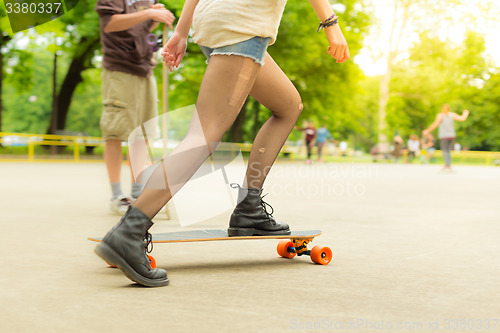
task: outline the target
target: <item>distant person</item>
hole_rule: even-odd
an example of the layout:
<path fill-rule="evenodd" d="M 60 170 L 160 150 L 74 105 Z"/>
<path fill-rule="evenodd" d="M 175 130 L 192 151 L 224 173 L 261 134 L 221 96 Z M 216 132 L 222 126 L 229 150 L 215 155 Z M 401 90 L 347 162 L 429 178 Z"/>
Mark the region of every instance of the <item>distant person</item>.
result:
<path fill-rule="evenodd" d="M 433 153 L 434 155 L 435 149 L 435 139 L 432 133 L 428 133 L 428 134 L 422 137 L 421 143 L 422 147 L 425 151 L 425 156 L 423 156 L 422 160 L 426 163 L 430 163 Z"/>
<path fill-rule="evenodd" d="M 392 151 L 392 154 L 395 160 L 395 164 L 399 162 L 399 158 L 401 157 L 402 153 L 401 154 L 402 148 L 403 140 L 401 136 L 396 132 L 393 139 L 393 145 L 394 147 Z"/>
<path fill-rule="evenodd" d="M 461 116 L 455 113 L 450 112 L 450 108 L 448 104 L 444 104 L 442 108 L 442 112 L 437 115 L 435 120 L 428 129 L 424 130 L 423 133 L 424 136 L 428 134 L 432 131 L 439 126 L 439 136 L 441 149 L 443 156 L 445 165 L 444 166 L 444 170 L 447 171 L 451 170 L 451 152 L 456 135 L 454 124 L 454 120 L 458 121 L 463 122 L 469 117 L 470 111 L 468 110 L 464 110 Z"/>
<path fill-rule="evenodd" d="M 333 138 L 331 134 L 328 129 L 327 129 L 325 124 L 324 124 L 317 130 L 316 139 L 316 144 L 318 148 L 318 157 L 317 161 L 319 162 L 323 162 L 322 156 L 323 150 L 325 144 L 328 140 L 332 140 Z"/>
<path fill-rule="evenodd" d="M 453 150 L 458 153 L 459 152 L 462 150 L 462 147 L 460 143 L 456 142 L 454 145 L 454 146 Z"/>
<path fill-rule="evenodd" d="M 307 151 L 307 158 L 306 163 L 311 165 L 312 161 L 312 149 L 314 146 L 317 133 L 317 131 L 313 123 L 314 122 L 308 122 L 308 126 L 304 128 L 295 127 L 297 128 L 296 129 L 304 132 L 305 134 L 305 139 Z"/>
<path fill-rule="evenodd" d="M 413 133 L 407 143 L 408 152 L 407 155 L 407 163 L 411 163 L 415 157 L 419 154 L 420 148 L 420 142 L 418 136 L 414 134 Z"/>
<path fill-rule="evenodd" d="M 100 121 L 100 125 L 105 143 L 104 156 L 112 193 L 110 204 L 110 210 L 114 213 L 123 215 L 141 193 L 143 186 L 133 175 L 131 195 L 126 197 L 122 192 L 120 177 L 123 159 L 122 150 L 122 142 L 127 140 L 132 131 L 137 127 L 151 119 L 158 116 L 157 101 L 157 87 L 153 71 L 153 51 L 147 42 L 147 36 L 160 22 L 166 24 L 171 28 L 175 17 L 164 5 L 150 1 L 97 0 L 95 8 L 100 18 L 100 30 L 103 55 L 102 68 L 102 90 L 103 110 Z"/>
<path fill-rule="evenodd" d="M 341 151 L 341 156 L 347 156 L 348 144 L 346 141 L 341 141 L 339 145 L 340 153 Z"/>

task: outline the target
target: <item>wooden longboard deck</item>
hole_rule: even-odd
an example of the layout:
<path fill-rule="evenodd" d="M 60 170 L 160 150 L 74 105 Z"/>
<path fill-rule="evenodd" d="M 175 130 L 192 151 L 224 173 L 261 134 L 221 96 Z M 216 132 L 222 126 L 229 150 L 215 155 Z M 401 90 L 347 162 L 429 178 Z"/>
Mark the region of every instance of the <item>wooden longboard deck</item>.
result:
<path fill-rule="evenodd" d="M 322 234 L 320 230 L 291 231 L 293 232 L 289 235 L 254 236 L 242 236 L 228 237 L 226 229 L 216 229 L 212 230 L 198 230 L 174 232 L 164 233 L 152 234 L 152 243 L 165 243 L 188 242 L 214 241 L 231 240 L 246 240 L 269 239 L 312 239 Z M 102 241 L 102 237 L 88 237 L 89 240 L 98 242 Z"/>

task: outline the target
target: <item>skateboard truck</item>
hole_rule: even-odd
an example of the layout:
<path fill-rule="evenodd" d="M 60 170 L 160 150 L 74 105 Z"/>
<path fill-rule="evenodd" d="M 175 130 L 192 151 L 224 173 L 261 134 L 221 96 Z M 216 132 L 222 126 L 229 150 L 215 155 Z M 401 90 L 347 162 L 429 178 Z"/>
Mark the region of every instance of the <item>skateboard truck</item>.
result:
<path fill-rule="evenodd" d="M 277 250 L 278 254 L 282 257 L 287 258 L 292 258 L 296 256 L 309 255 L 312 261 L 317 264 L 326 265 L 331 261 L 333 256 L 332 251 L 329 247 L 322 247 L 318 245 L 313 247 L 311 251 L 307 249 L 307 244 L 314 239 L 292 239 L 290 240 L 286 240 L 278 242 Z"/>

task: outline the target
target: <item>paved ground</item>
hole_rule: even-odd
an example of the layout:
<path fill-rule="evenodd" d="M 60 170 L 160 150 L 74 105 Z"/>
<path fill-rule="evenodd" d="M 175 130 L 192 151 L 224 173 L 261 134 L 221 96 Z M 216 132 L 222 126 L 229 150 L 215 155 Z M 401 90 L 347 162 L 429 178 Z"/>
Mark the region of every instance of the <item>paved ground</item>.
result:
<path fill-rule="evenodd" d="M 371 164 L 330 164 L 308 167 L 301 164 L 280 164 L 273 170 L 265 189 L 270 193 L 266 199 L 275 207 L 275 216 L 290 223 L 296 229 L 321 228 L 325 233 L 313 243 L 332 246 L 336 258 L 329 266 L 313 265 L 308 258 L 282 259 L 275 254 L 276 241 L 244 241 L 156 245 L 154 252 L 160 266 L 168 270 L 171 283 L 168 287 L 152 289 L 131 284 L 118 270 L 109 268 L 93 254 L 94 244 L 85 239 L 92 235 L 103 235 L 119 218 L 109 214 L 106 202 L 109 194 L 104 165 L 97 163 L 80 164 L 62 163 L 1 163 L 0 231 L 0 332 L 150 332 L 158 330 L 166 332 L 245 332 L 332 331 L 356 332 L 389 331 L 393 332 L 500 331 L 500 203 L 500 168 L 458 166 L 454 174 L 440 174 L 438 166 Z M 153 232 L 181 230 L 177 222 L 157 218 Z M 224 227 L 228 212 L 221 218 L 213 219 L 193 227 Z"/>

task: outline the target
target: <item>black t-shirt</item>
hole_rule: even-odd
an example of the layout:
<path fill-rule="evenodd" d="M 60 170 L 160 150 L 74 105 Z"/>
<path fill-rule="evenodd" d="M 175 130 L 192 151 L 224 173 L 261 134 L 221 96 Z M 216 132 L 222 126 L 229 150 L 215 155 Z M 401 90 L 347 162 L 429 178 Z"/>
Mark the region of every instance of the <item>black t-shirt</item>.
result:
<path fill-rule="evenodd" d="M 108 23 L 113 15 L 134 13 L 148 8 L 158 0 L 98 0 L 95 7 L 96 12 L 99 14 L 100 20 L 101 41 L 103 54 L 103 67 L 108 70 L 123 72 L 143 77 L 151 75 L 154 65 L 152 62 L 153 51 L 148 44 L 146 38 L 150 31 L 153 21 L 149 19 L 126 30 L 107 33 L 104 32 L 104 28 Z"/>

